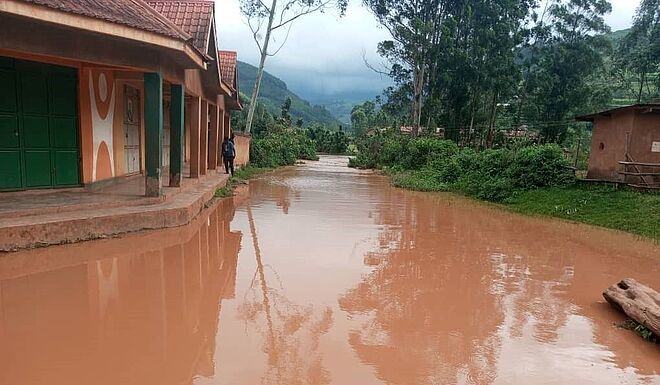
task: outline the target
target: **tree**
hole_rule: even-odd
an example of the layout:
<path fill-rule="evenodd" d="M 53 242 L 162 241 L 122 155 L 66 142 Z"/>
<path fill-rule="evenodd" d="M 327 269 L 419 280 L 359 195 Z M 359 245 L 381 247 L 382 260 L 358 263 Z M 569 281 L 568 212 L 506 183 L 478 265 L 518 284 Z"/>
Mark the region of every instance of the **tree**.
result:
<path fill-rule="evenodd" d="M 338 9 L 342 17 L 348 5 L 348 0 L 283 0 L 278 6 L 278 0 L 272 0 L 270 6 L 266 5 L 265 0 L 240 0 L 241 13 L 247 18 L 247 22 L 260 53 L 260 61 L 250 103 L 246 124 L 246 132 L 250 133 L 252 126 L 265 65 L 266 58 L 277 54 L 285 44 L 294 21 L 303 16 L 333 8 Z M 274 33 L 284 29 L 287 31 L 279 47 L 273 51 L 269 51 L 269 46 Z M 262 32 L 265 32 L 264 38 L 260 37 Z"/>
<path fill-rule="evenodd" d="M 529 76 L 528 91 L 532 94 L 531 111 L 526 111 L 532 119 L 537 121 L 544 140 L 561 143 L 565 139 L 568 125 L 575 114 L 585 112 L 600 104 L 601 93 L 594 86 L 607 82 L 600 78 L 604 74 L 604 54 L 609 48 L 609 42 L 604 35 L 609 29 L 602 16 L 612 10 L 608 0 L 551 0 L 548 10 L 548 24 L 539 46 L 539 59 Z"/>
<path fill-rule="evenodd" d="M 393 64 L 389 74 L 396 79 L 409 79 L 412 83 L 413 90 L 411 112 L 411 118 L 414 135 L 418 135 L 424 98 L 424 91 L 428 83 L 430 67 L 431 52 L 440 35 L 440 29 L 443 19 L 443 6 L 446 1 L 438 0 L 363 0 L 364 5 L 370 9 L 379 23 L 390 32 L 392 39 L 379 43 L 378 52 Z"/>
<path fill-rule="evenodd" d="M 660 96 L 660 0 L 642 0 L 637 10 L 632 27 L 628 35 L 623 38 L 620 45 L 618 55 L 618 62 L 623 70 L 633 73 L 638 86 L 636 99 L 639 104 L 644 100 Z M 656 77 L 654 85 L 650 80 L 652 76 Z M 647 85 L 646 98 L 644 91 Z"/>
<path fill-rule="evenodd" d="M 292 118 L 290 112 L 292 103 L 292 99 L 289 97 L 287 97 L 284 102 L 281 108 L 281 115 L 280 119 L 282 123 L 288 126 L 290 126 L 292 121 Z"/>

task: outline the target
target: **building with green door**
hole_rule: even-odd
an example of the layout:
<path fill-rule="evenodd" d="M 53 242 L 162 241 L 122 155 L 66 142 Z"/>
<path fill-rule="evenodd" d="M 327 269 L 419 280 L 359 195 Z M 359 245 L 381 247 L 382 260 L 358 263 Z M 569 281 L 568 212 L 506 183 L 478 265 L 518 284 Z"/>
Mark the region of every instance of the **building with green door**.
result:
<path fill-rule="evenodd" d="M 135 175 L 144 176 L 146 196 L 161 196 L 163 183 L 178 187 L 183 177 L 199 177 L 218 165 L 219 139 L 228 134 L 231 109 L 239 109 L 238 90 L 222 79 L 215 28 L 215 4 L 211 1 L 146 2 L 141 0 L 122 0 L 102 2 L 91 0 L 9 0 L 0 2 L 0 19 L 4 25 L 0 32 L 0 191 L 65 188 L 99 188 Z M 174 16 L 185 14 L 185 20 L 181 21 Z"/>

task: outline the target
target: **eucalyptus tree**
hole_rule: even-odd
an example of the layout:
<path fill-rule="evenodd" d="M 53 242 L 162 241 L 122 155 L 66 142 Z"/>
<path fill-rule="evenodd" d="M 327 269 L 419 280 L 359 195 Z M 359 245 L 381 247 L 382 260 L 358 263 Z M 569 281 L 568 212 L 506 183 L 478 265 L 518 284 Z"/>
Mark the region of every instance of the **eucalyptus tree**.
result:
<path fill-rule="evenodd" d="M 386 40 L 378 44 L 378 53 L 392 63 L 390 74 L 401 83 L 407 81 L 412 82 L 412 91 L 411 120 L 414 136 L 419 133 L 422 109 L 424 102 L 424 93 L 428 83 L 432 53 L 440 34 L 440 27 L 443 21 L 445 0 L 363 0 L 363 4 L 372 12 L 380 25 L 389 31 L 392 40 Z"/>
<path fill-rule="evenodd" d="M 642 0 L 637 10 L 631 30 L 621 41 L 618 54 L 618 61 L 623 70 L 633 73 L 638 84 L 636 99 L 637 103 L 660 96 L 660 0 Z M 656 76 L 653 82 L 652 76 Z"/>
<path fill-rule="evenodd" d="M 604 80 L 598 78 L 603 74 L 604 58 L 610 47 L 605 33 L 609 32 L 609 28 L 605 23 L 603 16 L 611 11 L 610 0 L 550 0 L 548 8 L 548 15 L 542 38 L 538 46 L 539 58 L 530 75 L 527 87 L 531 94 L 527 115 L 540 129 L 543 138 L 547 141 L 562 142 L 565 138 L 568 125 L 575 114 L 585 112 L 602 103 L 605 96 L 598 87 Z"/>
<path fill-rule="evenodd" d="M 344 16 L 349 0 L 244 0 L 239 0 L 241 12 L 246 18 L 247 22 L 260 53 L 260 62 L 258 67 L 256 79 L 251 98 L 245 129 L 247 133 L 251 131 L 265 65 L 266 58 L 277 54 L 283 47 L 289 35 L 293 23 L 301 17 L 318 12 L 323 12 L 330 9 L 338 9 L 340 16 Z M 275 39 L 273 34 L 283 32 L 278 48 L 269 51 L 270 42 Z"/>

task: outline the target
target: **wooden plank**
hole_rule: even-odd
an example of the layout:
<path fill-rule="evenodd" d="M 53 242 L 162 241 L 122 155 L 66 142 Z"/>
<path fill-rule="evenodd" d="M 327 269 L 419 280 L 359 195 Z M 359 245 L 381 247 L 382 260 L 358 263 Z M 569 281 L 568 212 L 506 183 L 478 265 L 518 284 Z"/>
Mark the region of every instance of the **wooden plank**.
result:
<path fill-rule="evenodd" d="M 618 173 L 624 175 L 639 176 L 660 176 L 660 172 L 634 172 L 621 171 Z"/>
<path fill-rule="evenodd" d="M 618 163 L 622 165 L 642 166 L 656 167 L 660 167 L 660 163 L 651 163 L 639 162 L 619 161 Z"/>
<path fill-rule="evenodd" d="M 641 189 L 645 189 L 660 190 L 660 186 L 639 185 L 635 184 L 628 184 L 628 186 Z"/>
<path fill-rule="evenodd" d="M 660 294 L 653 289 L 638 282 L 631 278 L 626 278 L 619 282 L 619 283 L 608 288 L 603 293 L 603 297 L 614 307 L 622 311 L 629 317 L 650 330 L 657 336 L 660 336 Z"/>

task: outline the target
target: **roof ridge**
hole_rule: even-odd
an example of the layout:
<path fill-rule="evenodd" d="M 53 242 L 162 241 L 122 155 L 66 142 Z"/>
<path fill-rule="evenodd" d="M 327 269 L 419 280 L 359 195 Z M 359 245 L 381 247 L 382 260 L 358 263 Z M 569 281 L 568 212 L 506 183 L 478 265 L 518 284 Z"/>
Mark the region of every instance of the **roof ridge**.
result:
<path fill-rule="evenodd" d="M 199 3 L 212 4 L 216 1 L 212 0 L 146 0 L 146 2 L 151 3 Z"/>
<path fill-rule="evenodd" d="M 135 4 L 143 8 L 155 16 L 156 20 L 168 27 L 173 29 L 179 33 L 180 33 L 182 38 L 186 41 L 190 41 L 193 37 L 179 27 L 173 22 L 150 6 L 147 1 L 143 0 L 130 0 Z"/>

